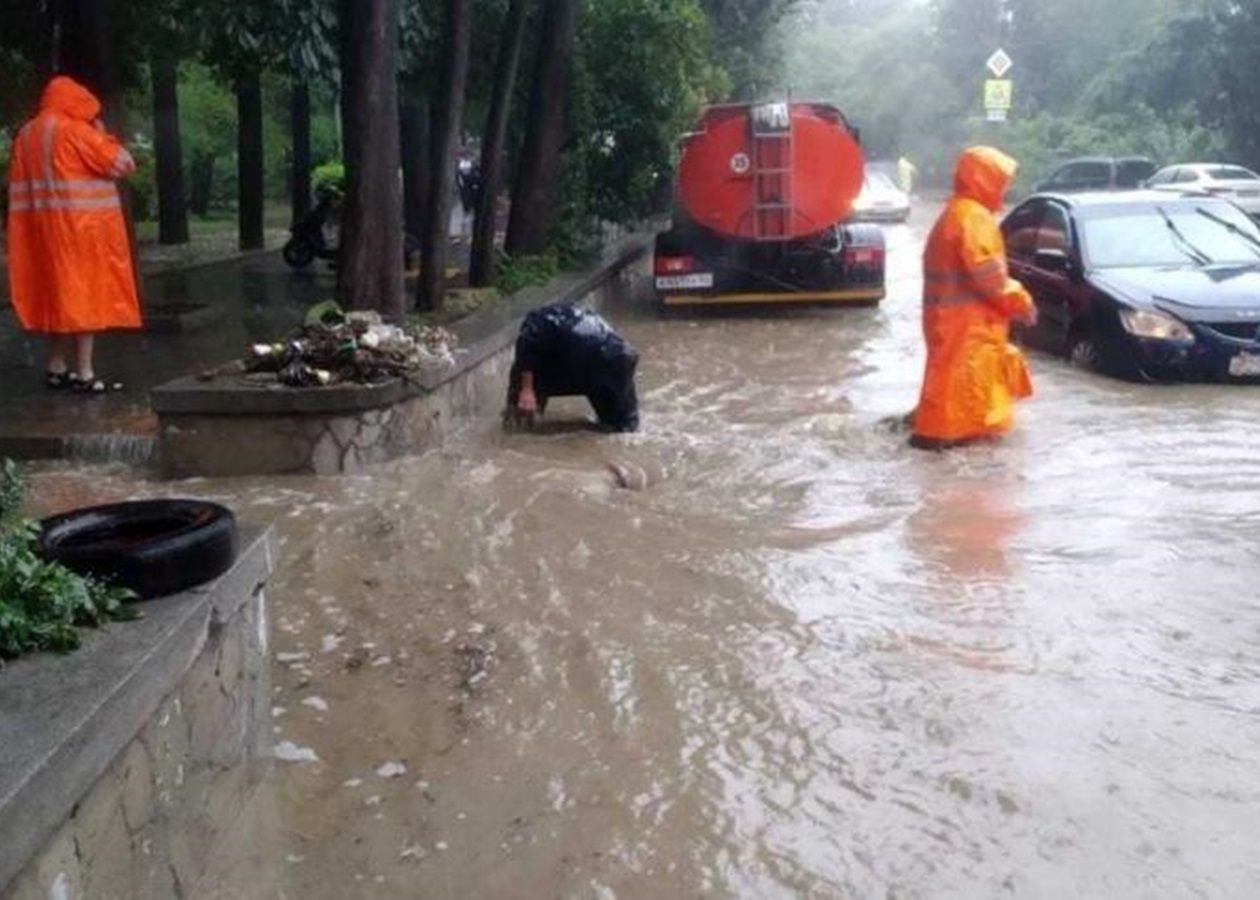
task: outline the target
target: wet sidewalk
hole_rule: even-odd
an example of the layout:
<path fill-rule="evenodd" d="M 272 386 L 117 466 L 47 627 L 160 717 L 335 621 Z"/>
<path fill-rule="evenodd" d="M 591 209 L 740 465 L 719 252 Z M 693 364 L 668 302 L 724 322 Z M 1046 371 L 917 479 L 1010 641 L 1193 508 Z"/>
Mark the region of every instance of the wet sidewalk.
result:
<path fill-rule="evenodd" d="M 122 382 L 125 389 L 99 398 L 46 389 L 43 380 L 46 352 L 44 339 L 23 333 L 7 300 L 0 307 L 0 454 L 31 458 L 65 456 L 101 460 L 141 461 L 151 454 L 157 425 L 149 406 L 149 391 L 158 384 L 235 357 L 249 343 L 274 339 L 299 323 L 308 305 L 334 296 L 335 276 L 327 267 L 315 266 L 304 272 L 292 272 L 275 252 L 192 268 L 144 275 L 145 332 L 108 334 L 100 338 L 95 367 L 102 380 Z"/>
<path fill-rule="evenodd" d="M 172 248 L 146 242 L 139 247 L 145 332 L 107 334 L 99 338 L 95 370 L 104 381 L 123 383 L 123 390 L 96 398 L 46 389 L 43 379 L 47 346 L 41 337 L 23 334 L 9 305 L 2 230 L 0 234 L 0 455 L 25 459 L 68 458 L 99 462 L 146 462 L 156 447 L 157 421 L 150 407 L 149 391 L 161 384 L 238 357 L 249 344 L 274 341 L 298 325 L 309 305 L 335 297 L 335 273 L 322 261 L 301 272 L 289 269 L 278 252 L 287 232 L 272 228 L 266 233 L 267 251 L 239 252 L 234 233 L 195 237 L 191 244 Z M 467 269 L 469 220 L 458 205 L 451 215 L 449 263 L 461 272 Z M 414 271 L 407 280 L 408 297 L 415 291 Z"/>

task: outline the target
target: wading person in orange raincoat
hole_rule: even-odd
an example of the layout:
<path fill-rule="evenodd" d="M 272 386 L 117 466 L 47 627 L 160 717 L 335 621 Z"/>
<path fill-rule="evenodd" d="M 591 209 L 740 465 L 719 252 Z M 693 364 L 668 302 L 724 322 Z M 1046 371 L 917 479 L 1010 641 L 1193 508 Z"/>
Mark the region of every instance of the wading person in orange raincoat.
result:
<path fill-rule="evenodd" d="M 1033 390 L 1022 354 L 1008 342 L 1010 321 L 1035 322 L 1035 310 L 1029 293 L 1008 275 L 1005 247 L 996 217 L 1017 168 L 1015 161 L 993 148 L 980 147 L 966 150 L 958 160 L 954 194 L 929 236 L 924 263 L 924 297 L 923 324 L 928 353 L 926 374 L 919 405 L 913 417 L 913 445 L 927 449 L 939 449 L 1002 435 L 1013 427 L 1013 401 L 1029 396 Z"/>
<path fill-rule="evenodd" d="M 13 143 L 8 194 L 8 261 L 12 304 L 24 329 L 50 336 L 50 351 L 46 376 L 48 386 L 97 393 L 107 390 L 93 369 L 94 335 L 105 330 L 139 328 L 141 320 L 130 247 L 116 182 L 135 170 L 133 158 L 118 140 L 106 133 L 99 119 L 101 104 L 90 91 L 66 76 L 53 78 L 43 92 L 38 115 L 21 129 Z"/>

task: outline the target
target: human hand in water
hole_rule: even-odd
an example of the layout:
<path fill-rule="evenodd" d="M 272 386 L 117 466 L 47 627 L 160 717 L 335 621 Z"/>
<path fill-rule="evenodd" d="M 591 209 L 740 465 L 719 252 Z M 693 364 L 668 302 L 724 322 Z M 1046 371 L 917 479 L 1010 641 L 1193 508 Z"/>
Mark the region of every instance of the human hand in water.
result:
<path fill-rule="evenodd" d="M 538 402 L 537 397 L 534 391 L 531 387 L 523 387 L 519 394 L 516 406 L 517 412 L 523 417 L 532 418 L 538 415 Z"/>

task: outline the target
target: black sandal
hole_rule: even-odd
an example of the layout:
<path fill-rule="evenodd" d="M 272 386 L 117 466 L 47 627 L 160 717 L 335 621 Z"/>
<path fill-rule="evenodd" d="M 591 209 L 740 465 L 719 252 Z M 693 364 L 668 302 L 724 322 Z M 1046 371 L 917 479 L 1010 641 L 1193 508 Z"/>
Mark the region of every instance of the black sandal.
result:
<path fill-rule="evenodd" d="M 74 392 L 95 395 L 100 395 L 109 392 L 122 390 L 123 386 L 121 383 L 108 384 L 98 378 L 84 379 L 77 376 L 70 376 L 71 388 Z"/>
<path fill-rule="evenodd" d="M 45 382 L 46 387 L 51 390 L 61 390 L 71 386 L 74 380 L 73 376 L 67 371 L 59 372 L 47 371 Z"/>

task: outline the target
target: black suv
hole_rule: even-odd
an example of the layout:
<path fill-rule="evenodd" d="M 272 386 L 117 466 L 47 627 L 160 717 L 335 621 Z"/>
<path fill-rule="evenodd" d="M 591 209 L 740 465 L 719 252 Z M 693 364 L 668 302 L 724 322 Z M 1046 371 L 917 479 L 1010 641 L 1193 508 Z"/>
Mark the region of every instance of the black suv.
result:
<path fill-rule="evenodd" d="M 1136 157 L 1088 157 L 1071 160 L 1062 164 L 1045 180 L 1035 189 L 1039 192 L 1070 193 L 1075 192 L 1137 189 L 1158 170 L 1156 164 L 1148 158 Z"/>

